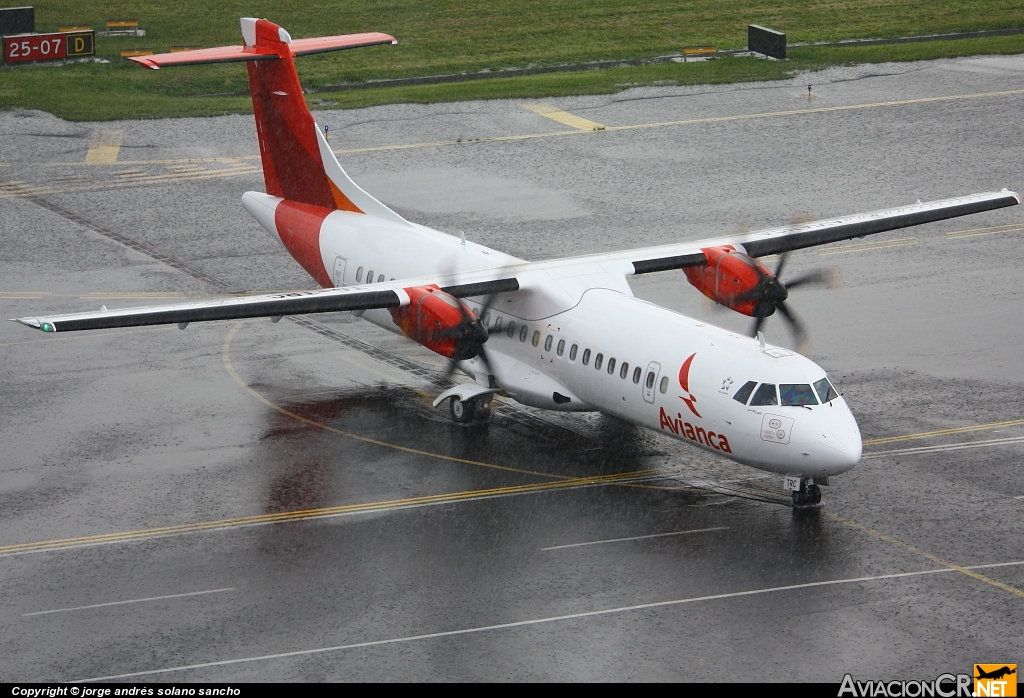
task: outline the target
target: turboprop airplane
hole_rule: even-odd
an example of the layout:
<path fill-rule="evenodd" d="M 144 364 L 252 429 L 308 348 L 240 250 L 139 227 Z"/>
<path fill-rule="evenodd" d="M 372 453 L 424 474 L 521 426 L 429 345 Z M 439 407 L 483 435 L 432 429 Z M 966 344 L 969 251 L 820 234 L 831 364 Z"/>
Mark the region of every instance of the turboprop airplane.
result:
<path fill-rule="evenodd" d="M 1007 189 L 720 238 L 531 263 L 408 221 L 356 185 L 344 172 L 307 107 L 293 62 L 294 56 L 397 42 L 389 35 L 373 33 L 293 40 L 285 30 L 264 19 L 242 18 L 243 45 L 138 57 L 130 60 L 153 69 L 177 65 L 246 61 L 267 193 L 245 192 L 241 204 L 295 259 L 322 288 L 318 290 L 205 300 L 171 305 L 22 318 L 16 321 L 48 333 L 174 323 L 183 329 L 193 322 L 354 310 L 377 326 L 406 336 L 450 360 L 449 374 L 457 368 L 473 380 L 441 392 L 434 404 L 447 403 L 457 423 L 486 419 L 495 393 L 537 408 L 559 411 L 601 411 L 753 467 L 781 474 L 798 507 L 820 502 L 822 482 L 855 466 L 863 445 L 855 418 L 821 367 L 796 352 L 766 343 L 759 324 L 777 310 L 799 333 L 800 325 L 786 306 L 787 286 L 759 258 L 847 239 L 1019 204 L 1021 197 Z M 754 337 L 742 336 L 633 297 L 628 276 L 683 269 L 689 282 L 713 301 L 755 319 Z M 789 289 L 813 279 L 790 280 Z"/>

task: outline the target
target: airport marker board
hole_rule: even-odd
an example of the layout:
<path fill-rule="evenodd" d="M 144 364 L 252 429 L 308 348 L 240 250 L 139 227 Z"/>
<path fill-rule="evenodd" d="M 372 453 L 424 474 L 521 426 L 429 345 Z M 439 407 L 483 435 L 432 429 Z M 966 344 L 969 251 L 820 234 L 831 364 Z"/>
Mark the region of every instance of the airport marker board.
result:
<path fill-rule="evenodd" d="M 3 59 L 6 64 L 16 63 L 55 60 L 93 55 L 95 51 L 95 32 L 90 30 L 64 33 L 36 34 L 26 34 L 3 37 Z"/>

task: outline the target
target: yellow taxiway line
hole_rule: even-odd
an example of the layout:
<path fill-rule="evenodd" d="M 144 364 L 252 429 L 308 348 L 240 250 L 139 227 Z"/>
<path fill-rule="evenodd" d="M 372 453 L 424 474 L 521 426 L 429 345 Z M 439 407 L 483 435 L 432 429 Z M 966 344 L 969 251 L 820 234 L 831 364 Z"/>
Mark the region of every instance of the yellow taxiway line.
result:
<path fill-rule="evenodd" d="M 458 146 L 569 136 L 590 133 L 606 133 L 631 130 L 730 122 L 737 121 L 809 115 L 947 102 L 994 98 L 1024 95 L 1024 89 L 978 93 L 823 107 L 700 118 L 617 126 L 606 125 L 602 130 L 582 129 L 573 124 L 572 130 L 467 139 L 445 140 L 333 150 L 337 155 L 346 154 L 452 146 Z M 223 162 L 233 162 L 259 159 L 258 153 L 253 155 L 120 161 L 118 166 L 160 164 Z M 54 166 L 65 167 L 90 163 L 70 162 L 53 162 L 49 163 L 1 163 L 5 165 L 30 165 L 40 167 Z M 579 123 L 586 121 L 592 124 L 597 124 L 570 114 Z"/>

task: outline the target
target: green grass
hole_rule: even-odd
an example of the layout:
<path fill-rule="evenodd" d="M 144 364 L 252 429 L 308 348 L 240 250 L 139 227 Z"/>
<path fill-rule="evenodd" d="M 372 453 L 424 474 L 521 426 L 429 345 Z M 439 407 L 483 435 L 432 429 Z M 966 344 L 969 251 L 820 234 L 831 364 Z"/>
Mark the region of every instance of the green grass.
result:
<path fill-rule="evenodd" d="M 397 36 L 400 44 L 299 59 L 302 82 L 309 87 L 374 79 L 660 55 L 679 51 L 684 45 L 711 44 L 725 49 L 745 46 L 747 23 L 759 23 L 788 33 L 789 42 L 895 36 L 1024 26 L 1024 0 L 839 0 L 781 0 L 770 7 L 754 0 L 636 0 L 630 5 L 617 0 L 523 0 L 513 3 L 431 0 L 296 3 L 292 0 L 152 3 L 144 4 L 122 0 L 43 0 L 35 3 L 37 31 L 53 30 L 61 23 L 86 23 L 102 30 L 105 19 L 138 18 L 147 37 L 97 37 L 97 54 L 112 61 L 64 66 L 23 66 L 0 70 L 0 108 L 38 108 L 72 120 L 100 120 L 132 117 L 195 116 L 251 111 L 248 98 L 198 95 L 246 90 L 245 68 L 239 64 L 146 71 L 117 57 L 122 47 L 147 47 L 162 53 L 174 45 L 216 46 L 240 43 L 238 16 L 257 13 L 285 26 L 294 37 L 382 30 Z M 797 72 L 845 63 L 907 60 L 988 53 L 1024 53 L 1024 36 L 841 49 L 814 47 L 792 48 L 787 62 L 734 59 L 554 74 L 437 85 L 373 89 L 311 96 L 319 108 L 346 108 L 393 102 L 427 102 L 506 97 L 543 97 L 614 92 L 629 85 L 687 84 L 780 79 Z"/>

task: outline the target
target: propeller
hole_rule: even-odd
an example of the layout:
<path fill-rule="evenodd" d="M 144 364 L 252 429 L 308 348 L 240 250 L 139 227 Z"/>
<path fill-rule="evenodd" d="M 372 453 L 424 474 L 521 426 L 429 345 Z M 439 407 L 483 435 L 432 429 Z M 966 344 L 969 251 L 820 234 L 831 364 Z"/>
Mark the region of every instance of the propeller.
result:
<path fill-rule="evenodd" d="M 489 375 L 491 368 L 484 345 L 490 336 L 482 318 L 486 317 L 497 294 L 493 294 L 487 298 L 479 317 L 473 315 L 460 298 L 459 307 L 462 317 L 458 325 L 442 332 L 437 336 L 445 338 L 454 338 L 456 343 L 455 351 L 451 357 L 444 375 L 445 380 L 450 380 L 460 361 L 466 361 L 476 357 L 480 357 Z"/>
<path fill-rule="evenodd" d="M 444 380 L 449 381 L 456 370 L 458 362 L 471 360 L 476 357 L 480 358 L 488 374 L 493 372 L 484 345 L 490 336 L 484 322 L 498 294 L 491 294 L 486 299 L 479 316 L 474 316 L 462 299 L 457 299 L 462 317 L 458 325 L 438 334 L 442 338 L 455 338 L 456 347 L 444 374 Z M 455 255 L 453 255 L 444 266 L 442 287 L 450 285 L 454 277 Z M 465 245 L 465 234 L 460 230 L 460 235 Z"/>
<path fill-rule="evenodd" d="M 815 270 L 792 279 L 784 283 L 780 278 L 788 258 L 788 252 L 782 254 L 773 274 L 769 275 L 759 271 L 760 277 L 758 284 L 753 290 L 744 296 L 743 300 L 758 300 L 754 314 L 755 320 L 751 330 L 751 336 L 756 336 L 761 329 L 766 318 L 778 310 L 788 325 L 799 349 L 806 347 L 808 343 L 808 335 L 803 324 L 786 303 L 790 291 L 801 286 L 826 286 L 834 288 L 838 286 L 838 276 L 836 270 Z"/>

